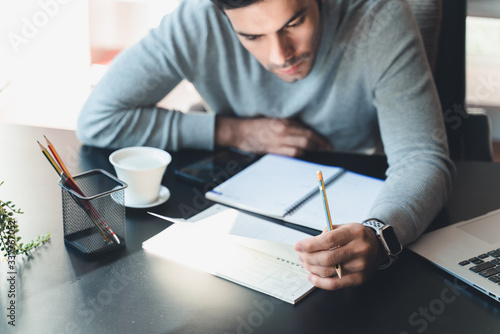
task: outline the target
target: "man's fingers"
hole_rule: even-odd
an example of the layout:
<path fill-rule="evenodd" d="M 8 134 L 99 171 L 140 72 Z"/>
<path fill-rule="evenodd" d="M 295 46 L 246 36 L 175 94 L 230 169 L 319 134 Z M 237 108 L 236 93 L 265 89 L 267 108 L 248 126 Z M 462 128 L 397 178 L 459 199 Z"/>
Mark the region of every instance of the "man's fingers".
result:
<path fill-rule="evenodd" d="M 283 132 L 284 139 L 283 144 L 291 146 L 299 147 L 303 149 L 313 150 L 318 149 L 330 149 L 330 144 L 326 140 L 317 134 L 313 131 L 308 129 L 302 128 L 290 127 L 292 128 L 286 128 L 286 131 Z"/>
<path fill-rule="evenodd" d="M 320 235 L 312 238 L 304 239 L 296 243 L 295 248 L 299 253 L 298 256 L 303 268 L 310 272 L 309 279 L 314 285 L 323 289 L 333 290 L 361 284 L 375 271 L 378 251 L 378 243 L 375 236 L 362 225 L 354 223 L 340 226 L 331 231 L 325 231 Z M 335 268 L 336 264 L 340 264 L 342 269 L 342 280 L 337 278 Z M 341 247 L 331 249 L 338 246 Z"/>
<path fill-rule="evenodd" d="M 324 232 L 320 235 L 311 238 L 307 238 L 299 241 L 295 244 L 295 250 L 299 252 L 308 252 L 308 253 L 321 251 L 322 250 L 326 250 L 348 244 L 349 242 L 353 240 L 352 232 L 348 225 L 343 225 L 331 231 Z"/>
<path fill-rule="evenodd" d="M 337 276 L 333 277 L 323 277 L 310 273 L 308 276 L 308 280 L 314 285 L 319 288 L 327 290 L 336 290 L 340 289 L 359 285 L 363 283 L 364 279 L 362 275 L 356 274 L 342 276 L 342 279 L 339 279 Z"/>
<path fill-rule="evenodd" d="M 339 264 L 343 274 L 348 273 L 354 273 L 362 271 L 367 267 L 367 260 L 363 257 L 356 257 L 355 252 L 347 247 L 343 247 L 334 250 L 312 253 L 299 253 L 299 260 L 302 267 L 310 272 L 314 273 L 321 276 L 332 276 L 332 273 L 336 273 L 335 265 Z"/>
<path fill-rule="evenodd" d="M 285 119 L 257 118 L 253 119 L 227 119 L 219 117 L 218 122 L 216 142 L 219 144 L 234 146 L 243 150 L 256 153 L 272 153 L 285 155 L 295 157 L 303 155 L 305 150 L 330 149 L 330 144 L 317 133 L 296 121 Z M 233 139 L 227 139 L 222 135 L 229 133 L 226 137 Z"/>
<path fill-rule="evenodd" d="M 283 155 L 289 156 L 292 157 L 298 157 L 303 155 L 304 154 L 304 150 L 295 147 L 287 146 L 278 146 L 276 147 L 270 147 L 267 152 L 268 153 Z"/>
<path fill-rule="evenodd" d="M 311 265 L 304 262 L 300 264 L 302 265 L 302 267 L 311 273 L 315 274 L 321 277 L 332 277 L 337 276 L 337 273 L 334 266 L 329 266 L 327 267 L 319 265 Z M 346 272 L 344 267 L 343 269 L 342 267 L 342 271 L 343 275 Z"/>
<path fill-rule="evenodd" d="M 298 147 L 303 149 L 307 149 L 311 150 L 316 149 L 330 149 L 331 147 L 330 143 L 324 138 L 311 129 L 296 121 L 288 119 L 284 119 L 280 120 L 274 120 L 273 128 L 279 136 L 283 136 L 285 138 L 284 143 L 286 145 Z"/>

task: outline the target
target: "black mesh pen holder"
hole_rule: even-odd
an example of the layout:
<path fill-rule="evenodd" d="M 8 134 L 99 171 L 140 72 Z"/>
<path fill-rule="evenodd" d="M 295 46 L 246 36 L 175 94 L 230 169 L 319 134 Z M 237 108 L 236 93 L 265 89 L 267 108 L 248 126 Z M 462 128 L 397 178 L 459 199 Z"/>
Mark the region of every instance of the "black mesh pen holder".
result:
<path fill-rule="evenodd" d="M 126 184 L 104 170 L 96 169 L 74 176 L 74 184 L 69 180 L 60 179 L 59 184 L 62 189 L 62 201 L 64 237 L 65 244 L 71 247 L 84 256 L 91 257 L 125 246 L 126 238 L 126 224 L 124 200 L 124 190 L 127 186 Z"/>

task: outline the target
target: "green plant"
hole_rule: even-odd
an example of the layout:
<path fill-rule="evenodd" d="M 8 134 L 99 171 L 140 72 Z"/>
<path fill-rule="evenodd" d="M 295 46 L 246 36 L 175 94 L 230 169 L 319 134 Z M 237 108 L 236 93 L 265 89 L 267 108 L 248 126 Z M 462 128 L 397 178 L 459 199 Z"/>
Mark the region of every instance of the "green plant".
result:
<path fill-rule="evenodd" d="M 14 216 L 14 214 L 24 214 L 20 209 L 16 209 L 14 204 L 10 201 L 5 202 L 0 199 L 0 249 L 3 253 L 4 257 L 11 256 L 16 256 L 22 254 L 27 254 L 34 249 L 48 241 L 50 237 L 50 233 L 40 236 L 26 244 L 20 243 L 21 237 L 16 235 L 19 231 L 19 227 L 17 219 Z M 4 183 L 5 182 L 1 182 L 0 186 Z"/>

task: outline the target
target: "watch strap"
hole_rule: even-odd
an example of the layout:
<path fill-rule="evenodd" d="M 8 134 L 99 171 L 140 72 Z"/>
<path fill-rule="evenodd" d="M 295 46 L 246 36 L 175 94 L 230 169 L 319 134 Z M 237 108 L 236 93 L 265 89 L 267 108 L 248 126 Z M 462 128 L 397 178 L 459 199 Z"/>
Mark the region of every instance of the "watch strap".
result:
<path fill-rule="evenodd" d="M 376 231 L 377 235 L 379 234 L 380 229 L 387 225 L 381 221 L 377 219 L 367 219 L 369 220 L 365 220 L 362 224 L 365 226 L 366 226 L 370 227 Z"/>
<path fill-rule="evenodd" d="M 394 256 L 389 254 L 389 252 L 385 247 L 380 237 L 380 230 L 387 225 L 381 221 L 377 219 L 373 218 L 365 220 L 362 224 L 364 225 L 364 226 L 372 228 L 375 232 L 379 243 L 379 245 L 383 250 L 384 254 L 385 254 L 388 261 L 378 266 L 378 270 L 386 269 L 387 268 L 397 259 L 397 255 Z"/>

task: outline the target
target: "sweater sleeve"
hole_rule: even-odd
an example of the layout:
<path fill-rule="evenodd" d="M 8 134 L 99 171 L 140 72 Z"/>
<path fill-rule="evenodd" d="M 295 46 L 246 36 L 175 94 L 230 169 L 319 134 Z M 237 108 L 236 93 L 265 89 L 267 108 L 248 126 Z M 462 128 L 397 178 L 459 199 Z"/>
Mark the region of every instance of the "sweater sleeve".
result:
<path fill-rule="evenodd" d="M 106 74 L 94 88 L 79 116 L 76 135 L 85 145 L 110 148 L 117 148 L 136 145 L 151 146 L 174 151 L 185 148 L 213 149 L 214 143 L 215 115 L 210 113 L 187 113 L 159 108 L 155 105 L 183 79 L 191 80 L 198 71 L 203 70 L 200 65 L 205 47 L 207 29 L 203 27 L 203 10 L 192 5 L 190 1 L 185 1 L 173 12 L 165 16 L 160 25 L 139 42 L 124 51 L 115 58 Z"/>
<path fill-rule="evenodd" d="M 403 245 L 412 242 L 425 230 L 445 204 L 450 193 L 455 172 L 454 166 L 449 157 L 447 139 L 439 100 L 431 72 L 426 57 L 416 21 L 406 3 L 399 1 L 388 1 L 374 9 L 368 33 L 366 69 L 371 75 L 374 103 L 377 113 L 382 140 L 389 165 L 386 182 L 370 213 L 372 217 L 393 225 Z"/>

